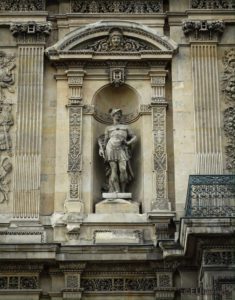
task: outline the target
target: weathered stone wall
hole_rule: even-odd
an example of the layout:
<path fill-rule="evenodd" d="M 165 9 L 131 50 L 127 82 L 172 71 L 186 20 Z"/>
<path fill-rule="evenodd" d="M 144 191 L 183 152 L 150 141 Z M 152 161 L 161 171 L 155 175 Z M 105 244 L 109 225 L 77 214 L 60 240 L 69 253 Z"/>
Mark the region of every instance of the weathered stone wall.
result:
<path fill-rule="evenodd" d="M 149 299 L 233 299 L 234 291 L 234 190 L 235 152 L 234 113 L 235 64 L 234 1 L 172 0 L 168 1 L 132 0 L 109 1 L 59 0 L 2 0 L 0 4 L 0 299 L 50 299 L 54 300 L 71 299 Z M 138 141 L 133 145 L 131 163 L 135 177 L 126 190 L 128 198 L 122 192 L 105 198 L 100 189 L 106 180 L 104 162 L 98 154 L 98 138 L 112 122 L 108 109 L 120 106 L 123 112 L 123 122 L 132 129 Z M 112 41 L 113 31 L 118 32 L 120 40 L 115 45 Z"/>

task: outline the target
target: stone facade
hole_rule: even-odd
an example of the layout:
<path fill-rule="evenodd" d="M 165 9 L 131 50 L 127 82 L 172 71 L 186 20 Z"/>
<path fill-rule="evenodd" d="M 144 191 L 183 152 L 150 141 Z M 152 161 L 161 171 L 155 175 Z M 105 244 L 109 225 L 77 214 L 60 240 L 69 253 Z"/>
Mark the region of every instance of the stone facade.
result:
<path fill-rule="evenodd" d="M 234 237 L 235 195 L 235 74 L 234 0 L 201 0 L 135 0 L 115 1 L 97 0 L 2 0 L 0 6 L 0 300 L 69 300 L 74 299 L 91 300 L 157 300 L 229 300 L 235 298 L 235 244 Z M 128 146 L 128 136 L 135 137 L 130 148 L 122 146 L 122 151 L 130 151 L 132 158 L 125 161 L 132 177 L 124 191 L 106 191 L 111 176 L 109 162 L 98 155 L 104 141 L 101 137 L 111 125 L 110 107 L 122 110 L 122 119 L 115 127 L 117 139 L 120 131 L 132 131 L 122 143 Z M 120 179 L 122 170 L 120 166 L 116 174 Z"/>

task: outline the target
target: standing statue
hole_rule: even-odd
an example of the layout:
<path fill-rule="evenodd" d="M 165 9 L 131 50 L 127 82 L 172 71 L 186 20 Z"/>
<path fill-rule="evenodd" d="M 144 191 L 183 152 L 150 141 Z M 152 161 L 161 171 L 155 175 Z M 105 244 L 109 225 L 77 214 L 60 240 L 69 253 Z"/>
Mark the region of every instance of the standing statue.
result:
<path fill-rule="evenodd" d="M 99 155 L 103 157 L 105 161 L 106 165 L 106 175 L 108 179 L 108 192 L 112 193 L 113 192 L 126 193 L 126 186 L 134 177 L 130 162 L 131 156 L 131 145 L 135 142 L 137 138 L 131 130 L 128 125 L 122 124 L 121 125 L 122 111 L 120 108 L 112 108 L 109 112 L 113 120 L 113 125 L 109 126 L 105 129 L 105 134 L 101 136 L 98 140 L 99 148 Z"/>

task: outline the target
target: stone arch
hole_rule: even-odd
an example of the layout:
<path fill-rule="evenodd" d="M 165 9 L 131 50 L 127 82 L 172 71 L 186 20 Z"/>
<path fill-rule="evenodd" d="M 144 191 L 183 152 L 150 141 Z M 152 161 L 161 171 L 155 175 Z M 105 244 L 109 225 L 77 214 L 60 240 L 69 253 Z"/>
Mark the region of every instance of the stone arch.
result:
<path fill-rule="evenodd" d="M 135 121 L 140 115 L 139 111 L 139 107 L 141 102 L 141 96 L 135 88 L 128 84 L 124 84 L 117 89 L 117 88 L 110 84 L 106 84 L 97 90 L 93 96 L 92 103 L 96 109 L 95 110 L 94 117 L 99 121 L 103 123 L 110 123 L 112 122 L 111 118 L 108 113 L 108 109 L 112 107 L 120 107 L 123 111 L 123 117 L 125 123 L 130 123 Z M 107 113 L 101 114 L 102 111 Z M 108 99 L 112 98 L 112 101 L 108 100 Z"/>
<path fill-rule="evenodd" d="M 133 22 L 125 21 L 101 21 L 96 23 L 85 26 L 81 28 L 77 28 L 71 32 L 65 35 L 64 38 L 59 41 L 54 45 L 46 50 L 46 51 L 52 60 L 54 56 L 61 54 L 71 54 L 75 52 L 80 54 L 84 59 L 89 58 L 90 51 L 88 45 L 95 41 L 104 39 L 108 37 L 110 32 L 113 28 L 119 29 L 127 39 L 132 39 L 132 41 L 137 41 L 143 45 L 147 45 L 150 47 L 141 48 L 141 52 L 149 53 L 155 54 L 155 60 L 157 55 L 167 55 L 166 58 L 170 58 L 177 48 L 177 44 L 171 39 L 154 31 L 154 30 L 144 25 Z M 139 52 L 138 48 L 133 50 L 135 52 Z M 131 48 L 129 52 L 133 52 Z M 98 52 L 93 49 L 93 52 Z"/>

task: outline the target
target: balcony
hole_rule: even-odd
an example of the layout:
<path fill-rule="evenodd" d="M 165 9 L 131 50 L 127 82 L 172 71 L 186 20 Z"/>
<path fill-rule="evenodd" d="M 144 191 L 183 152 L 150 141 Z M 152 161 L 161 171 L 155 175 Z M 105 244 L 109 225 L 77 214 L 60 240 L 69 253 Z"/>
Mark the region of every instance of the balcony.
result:
<path fill-rule="evenodd" d="M 235 217 L 235 175 L 190 175 L 189 178 L 188 188 L 186 202 L 186 217 L 200 217 L 205 218 L 228 217 Z"/>

